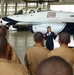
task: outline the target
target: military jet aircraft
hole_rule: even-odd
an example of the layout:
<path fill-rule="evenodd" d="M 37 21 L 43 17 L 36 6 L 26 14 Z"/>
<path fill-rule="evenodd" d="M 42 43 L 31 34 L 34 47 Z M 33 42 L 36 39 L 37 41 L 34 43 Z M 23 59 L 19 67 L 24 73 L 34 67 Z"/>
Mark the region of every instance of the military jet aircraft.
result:
<path fill-rule="evenodd" d="M 1 23 L 2 21 L 2 25 L 8 26 L 13 25 L 14 28 L 17 28 L 17 30 L 21 29 L 22 27 L 24 30 L 25 26 L 29 26 L 30 31 L 35 32 L 39 32 L 37 31 L 44 33 L 48 32 L 47 31 L 47 26 L 51 26 L 53 32 L 58 32 L 59 33 L 63 31 L 66 31 L 70 33 L 70 34 L 74 34 L 74 13 L 73 12 L 69 12 L 57 11 L 43 10 L 42 11 L 39 7 L 38 9 L 34 11 L 35 10 L 31 10 L 29 13 L 25 14 L 21 14 L 13 15 L 5 17 L 3 17 Z"/>

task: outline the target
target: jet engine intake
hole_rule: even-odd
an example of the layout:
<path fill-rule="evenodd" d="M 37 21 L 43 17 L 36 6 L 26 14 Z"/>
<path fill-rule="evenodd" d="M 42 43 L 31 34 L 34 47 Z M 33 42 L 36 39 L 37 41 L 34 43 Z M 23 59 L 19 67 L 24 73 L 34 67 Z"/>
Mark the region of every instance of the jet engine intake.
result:
<path fill-rule="evenodd" d="M 38 32 L 42 32 L 44 35 L 47 31 L 47 27 L 50 26 L 51 26 L 52 30 L 52 31 L 56 33 L 57 31 L 59 33 L 65 28 L 66 24 L 64 23 L 48 23 L 50 24 L 46 24 L 34 25 L 30 26 L 30 31 L 35 33 Z"/>

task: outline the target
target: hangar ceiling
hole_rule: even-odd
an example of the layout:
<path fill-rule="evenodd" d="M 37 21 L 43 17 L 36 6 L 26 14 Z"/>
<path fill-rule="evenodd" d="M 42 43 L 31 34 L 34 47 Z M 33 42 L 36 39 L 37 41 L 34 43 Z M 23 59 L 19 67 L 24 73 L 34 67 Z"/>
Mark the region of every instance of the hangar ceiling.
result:
<path fill-rule="evenodd" d="M 40 3 L 45 2 L 58 2 L 60 0 L 23 0 L 26 2 L 36 2 Z"/>
<path fill-rule="evenodd" d="M 74 3 L 74 0 L 24 0 L 22 1 L 29 2 L 61 2 L 59 1 L 71 2 L 73 1 Z"/>
<path fill-rule="evenodd" d="M 36 2 L 37 3 L 50 2 L 59 2 L 59 0 L 5 0 L 5 2 L 23 2 L 32 3 Z"/>
<path fill-rule="evenodd" d="M 32 3 L 36 2 L 37 3 L 50 2 L 74 2 L 74 0 L 5 0 L 5 2 L 23 2 Z M 1 1 L 2 0 L 0 0 L 0 1 Z"/>
<path fill-rule="evenodd" d="M 61 1 L 70 2 L 74 2 L 74 0 L 63 0 Z"/>

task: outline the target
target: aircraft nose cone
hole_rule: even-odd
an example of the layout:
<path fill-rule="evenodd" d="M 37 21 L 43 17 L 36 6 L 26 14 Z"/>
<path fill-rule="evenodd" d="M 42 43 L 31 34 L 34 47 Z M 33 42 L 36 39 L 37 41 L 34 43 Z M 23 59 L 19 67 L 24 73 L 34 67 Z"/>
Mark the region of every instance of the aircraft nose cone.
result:
<path fill-rule="evenodd" d="M 3 17 L 2 20 L 6 21 L 10 21 L 9 20 L 7 17 Z"/>
<path fill-rule="evenodd" d="M 6 25 L 15 25 L 18 21 L 12 19 L 12 18 L 5 17 L 3 18 L 2 19 L 2 20 L 8 22 Z"/>

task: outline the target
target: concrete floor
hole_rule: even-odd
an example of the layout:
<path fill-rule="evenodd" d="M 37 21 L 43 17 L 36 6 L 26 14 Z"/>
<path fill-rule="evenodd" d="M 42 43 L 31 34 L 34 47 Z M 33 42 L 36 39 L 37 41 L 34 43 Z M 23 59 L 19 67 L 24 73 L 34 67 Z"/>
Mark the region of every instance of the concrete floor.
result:
<path fill-rule="evenodd" d="M 22 64 L 24 64 L 24 60 L 23 62 L 25 54 L 27 49 L 28 48 L 34 45 L 33 38 L 33 33 L 32 33 L 28 31 L 18 31 L 20 32 L 16 31 L 7 31 L 7 37 L 8 41 L 15 50 L 20 60 L 21 60 Z"/>
<path fill-rule="evenodd" d="M 32 45 L 36 45 L 35 44 L 33 40 L 33 35 L 35 34 L 28 31 L 7 31 L 7 37 L 8 41 L 15 50 L 18 56 L 22 63 L 23 65 L 24 63 L 24 58 L 26 51 L 28 48 L 34 46 Z M 58 41 L 58 35 L 56 39 L 54 42 L 54 48 L 60 47 L 59 46 L 59 45 L 57 41 Z M 69 45 L 70 46 L 74 46 L 74 44 L 73 39 Z"/>

